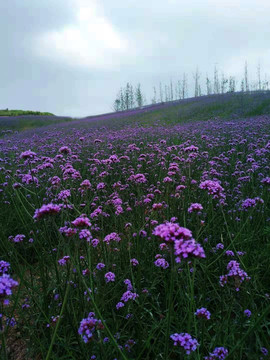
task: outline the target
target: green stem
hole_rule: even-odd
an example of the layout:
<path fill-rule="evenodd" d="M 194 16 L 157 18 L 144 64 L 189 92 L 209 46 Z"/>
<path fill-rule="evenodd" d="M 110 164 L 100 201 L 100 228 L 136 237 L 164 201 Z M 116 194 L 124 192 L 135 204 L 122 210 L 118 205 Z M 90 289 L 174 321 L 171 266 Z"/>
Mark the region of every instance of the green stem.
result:
<path fill-rule="evenodd" d="M 96 304 L 93 296 L 91 292 L 90 292 L 84 279 L 82 277 L 82 281 L 90 297 L 96 312 L 102 323 L 107 332 L 107 333 L 115 347 L 119 352 L 124 360 L 128 360 L 128 359 L 119 347 L 115 339 L 107 325 L 100 312 L 99 309 Z"/>
<path fill-rule="evenodd" d="M 173 302 L 173 287 L 174 281 L 173 277 L 174 273 L 174 266 L 173 249 L 171 249 L 171 262 L 170 285 L 169 293 L 168 306 L 168 313 L 166 330 L 165 347 L 165 355 L 164 359 L 168 359 L 169 341 L 169 337 L 171 321 L 172 308 Z"/>
<path fill-rule="evenodd" d="M 58 320 L 57 321 L 55 329 L 53 335 L 48 352 L 47 353 L 45 360 L 49 360 L 52 350 L 55 340 L 57 333 L 61 320 L 65 307 L 67 302 L 69 290 L 71 285 L 67 284 L 64 300 L 62 305 L 60 315 Z"/>

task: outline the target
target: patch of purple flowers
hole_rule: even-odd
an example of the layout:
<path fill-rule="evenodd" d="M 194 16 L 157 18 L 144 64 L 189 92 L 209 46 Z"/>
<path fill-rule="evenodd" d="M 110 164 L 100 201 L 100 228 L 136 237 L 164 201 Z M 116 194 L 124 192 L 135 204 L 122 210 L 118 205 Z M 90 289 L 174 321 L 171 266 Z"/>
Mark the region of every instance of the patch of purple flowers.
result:
<path fill-rule="evenodd" d="M 179 346 L 183 347 L 186 352 L 187 355 L 196 350 L 199 345 L 198 341 L 194 338 L 192 338 L 190 334 L 186 333 L 179 333 L 181 334 L 176 333 L 174 335 L 173 333 L 170 337 L 174 342 L 174 346 Z"/>

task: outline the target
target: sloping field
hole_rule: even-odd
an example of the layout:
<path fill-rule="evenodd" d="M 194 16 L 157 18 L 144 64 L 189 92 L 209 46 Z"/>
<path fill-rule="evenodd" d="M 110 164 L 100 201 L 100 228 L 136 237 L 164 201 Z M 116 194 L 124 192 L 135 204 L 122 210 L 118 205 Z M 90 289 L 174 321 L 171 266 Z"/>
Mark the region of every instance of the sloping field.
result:
<path fill-rule="evenodd" d="M 1 359 L 86 359 L 112 360 L 225 359 L 233 360 L 267 359 L 270 341 L 270 281 L 269 170 L 270 140 L 269 93 L 201 99 L 157 108 L 140 109 L 141 113 L 113 114 L 50 125 L 16 133 L 4 133 L 0 141 L 0 251 Z"/>
<path fill-rule="evenodd" d="M 22 131 L 52 125 L 62 124 L 64 126 L 90 126 L 98 127 L 102 125 L 115 126 L 129 125 L 132 126 L 139 123 L 145 126 L 154 125 L 156 122 L 166 124 L 174 124 L 182 122 L 204 120 L 218 116 L 222 118 L 245 117 L 266 114 L 270 114 L 270 91 L 257 91 L 246 94 L 240 93 L 229 93 L 221 95 L 213 95 L 191 98 L 164 103 L 160 103 L 130 110 L 85 117 L 76 119 L 70 117 L 52 116 L 38 116 L 32 115 L 28 116 L 0 117 L 0 132 L 5 134 L 7 130 L 16 131 Z"/>

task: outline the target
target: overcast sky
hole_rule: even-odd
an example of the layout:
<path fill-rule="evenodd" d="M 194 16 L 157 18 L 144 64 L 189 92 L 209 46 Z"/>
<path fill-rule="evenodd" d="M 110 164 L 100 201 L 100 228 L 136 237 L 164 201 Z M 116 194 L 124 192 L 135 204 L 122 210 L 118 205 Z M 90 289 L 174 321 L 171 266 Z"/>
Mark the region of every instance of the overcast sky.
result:
<path fill-rule="evenodd" d="M 158 86 L 160 81 L 168 84 L 170 79 L 177 80 L 186 72 L 192 85 L 193 75 L 198 65 L 201 75 L 203 89 L 205 85 L 205 73 L 213 78 L 215 64 L 220 72 L 240 78 L 243 76 L 245 60 L 248 64 L 249 76 L 255 80 L 257 65 L 260 61 L 263 79 L 265 73 L 270 74 L 270 0 L 106 0 L 0 0 L 0 108 L 49 111 L 58 115 L 83 116 L 112 111 L 112 104 L 120 87 L 129 82 L 136 85 L 139 81 L 146 96 L 150 102 L 153 86 Z"/>

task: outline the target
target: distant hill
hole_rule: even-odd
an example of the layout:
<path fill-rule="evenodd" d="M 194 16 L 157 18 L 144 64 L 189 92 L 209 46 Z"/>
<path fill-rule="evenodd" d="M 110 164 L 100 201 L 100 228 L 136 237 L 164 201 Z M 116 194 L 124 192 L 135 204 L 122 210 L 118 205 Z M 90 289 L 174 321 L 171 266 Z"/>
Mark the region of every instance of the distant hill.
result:
<path fill-rule="evenodd" d="M 202 96 L 147 105 L 142 107 L 128 110 L 84 117 L 80 118 L 74 118 L 66 116 L 57 116 L 48 113 L 34 112 L 20 112 L 20 110 L 9 110 L 9 115 L 4 115 L 3 110 L 0 110 L 0 137 L 10 132 L 16 131 L 20 132 L 26 130 L 35 129 L 47 126 L 73 126 L 78 128 L 85 127 L 90 127 L 97 128 L 103 126 L 107 126 L 111 128 L 119 129 L 125 126 L 139 126 L 146 127 L 156 125 L 162 125 L 166 126 L 189 122 L 206 120 L 218 118 L 227 120 L 241 118 L 253 117 L 263 115 L 270 115 L 270 91 L 254 91 L 252 92 L 241 92 Z M 18 112 L 16 115 L 11 115 L 12 111 Z"/>
<path fill-rule="evenodd" d="M 26 110 L 14 110 L 4 109 L 0 109 L 0 116 L 14 116 L 31 115 L 46 115 L 55 116 L 54 114 L 47 112 L 34 111 Z"/>

